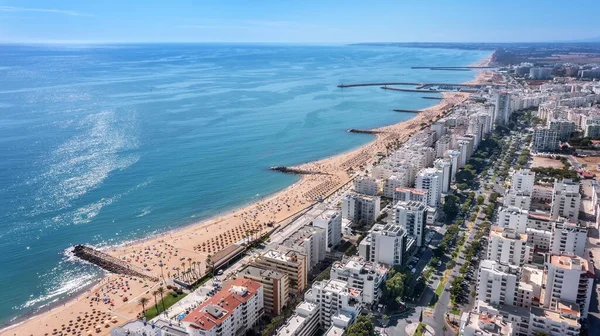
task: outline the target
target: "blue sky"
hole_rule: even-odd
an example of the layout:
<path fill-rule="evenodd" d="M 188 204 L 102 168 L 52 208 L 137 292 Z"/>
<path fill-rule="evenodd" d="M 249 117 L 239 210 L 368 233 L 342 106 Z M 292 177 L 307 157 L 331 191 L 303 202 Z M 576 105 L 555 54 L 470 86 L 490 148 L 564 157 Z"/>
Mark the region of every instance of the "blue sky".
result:
<path fill-rule="evenodd" d="M 276 0 L 223 0 L 219 1 L 205 0 L 186 1 L 130 0 L 75 1 L 59 0 L 12 1 L 0 0 L 0 42 L 291 42 L 295 43 L 310 42 L 316 43 L 392 41 L 397 42 L 514 42 L 576 40 L 599 37 L 600 33 L 600 0 L 425 0 L 421 1 L 401 0 L 390 1 L 366 0 L 304 0 L 300 1 Z"/>

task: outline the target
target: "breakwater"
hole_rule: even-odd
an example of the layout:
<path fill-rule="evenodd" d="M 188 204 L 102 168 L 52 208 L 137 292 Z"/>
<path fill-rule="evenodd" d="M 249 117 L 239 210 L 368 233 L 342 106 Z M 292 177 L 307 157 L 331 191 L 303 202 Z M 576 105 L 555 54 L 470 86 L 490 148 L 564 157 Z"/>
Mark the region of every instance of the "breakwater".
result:
<path fill-rule="evenodd" d="M 350 133 L 354 133 L 371 134 L 378 134 L 383 132 L 372 130 L 368 130 L 354 129 L 354 128 L 347 131 Z"/>
<path fill-rule="evenodd" d="M 438 100 L 442 100 L 445 98 L 441 97 L 432 97 L 424 96 L 420 98 L 425 99 Z"/>
<path fill-rule="evenodd" d="M 406 92 L 412 92 L 429 93 L 433 93 L 452 92 L 456 92 L 456 90 L 440 90 L 426 89 L 428 90 L 422 89 L 406 89 L 390 87 L 386 86 L 382 86 L 381 89 L 388 90 Z"/>
<path fill-rule="evenodd" d="M 422 83 L 408 82 L 379 82 L 377 83 L 366 83 L 346 84 L 341 84 L 336 87 L 341 88 L 360 87 L 369 86 L 375 86 L 396 85 L 411 85 L 413 86 L 426 85 Z"/>
<path fill-rule="evenodd" d="M 304 170 L 296 168 L 283 166 L 274 166 L 269 168 L 270 170 L 277 171 L 284 173 L 294 174 L 299 175 L 330 175 L 326 173 Z"/>
<path fill-rule="evenodd" d="M 391 111 L 398 112 L 415 113 L 419 113 L 422 111 L 418 110 L 402 109 L 394 109 Z"/>
<path fill-rule="evenodd" d="M 441 70 L 461 70 L 482 69 L 493 69 L 497 67 L 485 66 L 434 66 L 430 67 L 426 66 L 414 66 L 410 68 L 413 69 L 420 69 Z"/>
<path fill-rule="evenodd" d="M 127 275 L 149 279 L 153 281 L 158 281 L 158 278 L 152 277 L 144 273 L 144 271 L 133 266 L 119 259 L 114 257 L 88 246 L 82 245 L 77 245 L 72 249 L 75 256 L 98 266 L 108 271 L 113 273 Z"/>

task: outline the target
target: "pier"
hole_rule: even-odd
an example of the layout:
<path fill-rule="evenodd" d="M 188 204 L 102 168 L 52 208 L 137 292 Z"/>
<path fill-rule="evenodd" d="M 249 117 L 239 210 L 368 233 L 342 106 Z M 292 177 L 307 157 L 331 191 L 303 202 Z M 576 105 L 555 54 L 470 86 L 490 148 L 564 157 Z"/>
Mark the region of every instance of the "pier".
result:
<path fill-rule="evenodd" d="M 371 134 L 378 134 L 383 132 L 373 130 L 369 130 L 353 129 L 349 129 L 348 132 L 351 133 Z"/>
<path fill-rule="evenodd" d="M 458 92 L 455 90 L 435 90 L 427 89 L 429 90 L 421 89 L 406 89 L 383 86 L 382 85 L 381 89 L 388 90 L 406 92 L 411 92 L 430 93 L 434 93 L 453 92 Z"/>
<path fill-rule="evenodd" d="M 424 85 L 423 83 L 405 82 L 381 82 L 379 83 L 366 83 L 346 84 L 341 84 L 336 87 L 341 88 L 360 87 L 369 86 L 376 86 L 397 85 L 411 85 L 413 86 Z"/>
<path fill-rule="evenodd" d="M 414 66 L 410 68 L 413 69 L 419 69 L 440 70 L 458 70 L 489 69 L 494 69 L 497 67 L 485 66 L 435 66 L 431 67 L 427 66 Z"/>
<path fill-rule="evenodd" d="M 442 100 L 445 98 L 441 97 L 434 97 L 424 96 L 420 98 L 425 99 L 438 100 Z"/>
<path fill-rule="evenodd" d="M 419 113 L 422 111 L 418 110 L 401 109 L 394 109 L 391 111 L 398 112 L 415 113 Z"/>
<path fill-rule="evenodd" d="M 152 277 L 144 273 L 144 271 L 133 266 L 117 258 L 85 245 L 77 245 L 73 247 L 73 252 L 76 257 L 89 262 L 113 273 L 138 277 L 148 279 L 152 281 L 158 281 L 158 278 Z"/>
<path fill-rule="evenodd" d="M 282 166 L 274 166 L 269 168 L 270 170 L 277 171 L 284 173 L 286 173 L 298 175 L 330 175 L 326 173 L 316 172 L 305 170 L 290 167 Z"/>

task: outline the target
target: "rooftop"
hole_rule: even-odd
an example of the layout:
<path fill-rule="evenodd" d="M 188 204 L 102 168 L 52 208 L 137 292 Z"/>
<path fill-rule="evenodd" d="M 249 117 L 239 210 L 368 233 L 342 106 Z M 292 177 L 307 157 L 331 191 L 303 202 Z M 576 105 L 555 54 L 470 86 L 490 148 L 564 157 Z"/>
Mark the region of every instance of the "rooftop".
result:
<path fill-rule="evenodd" d="M 295 232 L 290 236 L 282 242 L 282 245 L 290 248 L 296 248 L 303 245 L 304 242 L 315 234 L 318 233 L 323 233 L 325 229 L 318 227 L 308 225 L 301 228 Z"/>
<path fill-rule="evenodd" d="M 183 318 L 182 322 L 186 323 L 190 323 L 193 328 L 207 331 L 226 320 L 234 309 L 239 305 L 246 302 L 256 294 L 263 285 L 253 280 L 239 278 L 229 282 L 218 292 L 215 295 L 204 302 L 193 311 Z"/>
<path fill-rule="evenodd" d="M 490 237 L 498 237 L 506 239 L 518 240 L 525 241 L 526 243 L 528 235 L 525 233 L 520 233 L 514 229 L 506 228 L 498 226 L 492 226 L 490 230 Z"/>
<path fill-rule="evenodd" d="M 265 268 L 257 265 L 249 264 L 251 265 L 247 265 L 238 271 L 238 275 L 247 275 L 255 277 L 269 278 L 280 279 L 286 276 L 286 274 L 270 269 Z"/>
<path fill-rule="evenodd" d="M 550 259 L 551 264 L 562 269 L 579 270 L 583 272 L 589 272 L 590 268 L 589 267 L 588 261 L 578 256 L 571 254 L 565 253 L 561 255 L 552 255 Z"/>

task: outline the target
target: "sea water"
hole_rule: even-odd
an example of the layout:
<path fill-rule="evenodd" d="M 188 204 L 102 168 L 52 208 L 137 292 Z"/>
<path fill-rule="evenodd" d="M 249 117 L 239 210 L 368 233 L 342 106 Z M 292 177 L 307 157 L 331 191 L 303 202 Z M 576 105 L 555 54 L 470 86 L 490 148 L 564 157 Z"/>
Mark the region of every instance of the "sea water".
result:
<path fill-rule="evenodd" d="M 226 44 L 152 44 L 144 45 L 0 45 L 0 259 L 3 294 L 0 298 L 0 325 L 45 308 L 97 280 L 103 271 L 72 259 L 64 251 L 73 244 L 113 245 L 192 223 L 225 212 L 295 183 L 296 177 L 267 170 L 270 166 L 300 164 L 353 149 L 373 139 L 370 135 L 346 133 L 346 129 L 379 127 L 409 119 L 415 115 L 391 111 L 395 109 L 421 109 L 438 102 L 421 98 L 424 94 L 387 91 L 378 87 L 336 88 L 341 83 L 394 81 L 455 83 L 473 79 L 474 72 L 414 70 L 410 66 L 465 66 L 488 56 L 489 51 L 334 45 L 327 46 Z"/>

